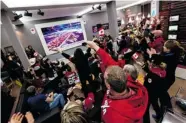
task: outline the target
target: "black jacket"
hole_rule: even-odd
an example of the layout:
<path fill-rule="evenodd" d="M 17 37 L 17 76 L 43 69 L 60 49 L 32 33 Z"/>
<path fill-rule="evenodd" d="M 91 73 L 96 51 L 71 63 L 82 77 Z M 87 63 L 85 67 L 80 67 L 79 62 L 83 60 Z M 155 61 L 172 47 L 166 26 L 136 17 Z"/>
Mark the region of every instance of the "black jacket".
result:
<path fill-rule="evenodd" d="M 145 66 L 143 68 L 144 70 L 147 74 L 145 78 L 144 85 L 148 91 L 150 97 L 151 96 L 155 94 L 156 95 L 162 94 L 160 93 L 165 90 L 165 78 L 163 78 L 154 73 L 150 71 L 147 64 L 145 64 Z"/>
<path fill-rule="evenodd" d="M 176 68 L 178 64 L 179 58 L 176 57 L 175 54 L 171 53 L 164 53 L 162 54 L 163 58 L 163 62 L 166 63 L 167 66 L 166 71 L 166 79 L 169 81 L 175 81 L 175 74 Z"/>

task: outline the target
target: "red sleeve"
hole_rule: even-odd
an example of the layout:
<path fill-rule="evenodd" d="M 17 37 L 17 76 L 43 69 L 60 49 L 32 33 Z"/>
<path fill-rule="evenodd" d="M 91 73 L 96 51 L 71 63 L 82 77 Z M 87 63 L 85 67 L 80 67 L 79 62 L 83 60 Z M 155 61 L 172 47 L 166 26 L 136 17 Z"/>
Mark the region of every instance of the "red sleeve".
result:
<path fill-rule="evenodd" d="M 118 63 L 121 68 L 123 68 L 125 64 L 125 60 L 118 60 Z"/>
<path fill-rule="evenodd" d="M 94 99 L 94 95 L 91 91 L 89 94 L 88 92 L 88 95 L 86 99 L 85 100 L 84 106 L 86 108 L 84 109 L 88 109 L 92 108 L 93 104 L 95 100 Z"/>
<path fill-rule="evenodd" d="M 148 44 L 150 48 L 154 48 L 156 42 L 155 41 L 153 42 L 148 43 Z"/>
<path fill-rule="evenodd" d="M 101 59 L 101 60 L 106 67 L 110 66 L 111 65 L 118 65 L 118 63 L 112 59 L 110 55 L 103 50 L 104 49 L 99 48 L 99 51 L 98 49 L 97 53 Z"/>

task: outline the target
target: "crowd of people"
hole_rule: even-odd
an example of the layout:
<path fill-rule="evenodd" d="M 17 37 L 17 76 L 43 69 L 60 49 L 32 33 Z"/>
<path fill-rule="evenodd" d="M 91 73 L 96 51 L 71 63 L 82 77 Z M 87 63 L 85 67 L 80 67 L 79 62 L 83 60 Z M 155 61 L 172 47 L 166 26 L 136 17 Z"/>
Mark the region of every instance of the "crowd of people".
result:
<path fill-rule="evenodd" d="M 150 123 L 149 109 L 151 104 L 155 112 L 152 116 L 157 122 L 160 121 L 163 116 L 165 108 L 172 108 L 169 95 L 167 91 L 175 81 L 175 71 L 179 61 L 179 58 L 184 50 L 177 41 L 169 40 L 165 41 L 163 38 L 163 34 L 158 24 L 158 30 L 152 30 L 148 31 L 145 29 L 127 27 L 121 30 L 119 36 L 114 40 L 110 35 L 106 35 L 98 37 L 94 36 L 93 41 L 86 41 L 81 45 L 87 47 L 86 53 L 83 53 L 82 49 L 78 48 L 75 51 L 73 57 L 61 49 L 52 49 L 58 52 L 72 63 L 65 64 L 63 61 L 52 61 L 46 57 L 40 55 L 31 47 L 26 48 L 26 53 L 30 59 L 31 65 L 28 73 L 25 75 L 29 78 L 42 80 L 40 83 L 34 83 L 26 89 L 29 95 L 30 95 L 27 101 L 30 107 L 30 111 L 42 113 L 50 110 L 56 107 L 61 107 L 61 123 L 98 123 L 102 122 L 107 123 Z M 43 94 L 38 92 L 38 89 L 43 87 L 46 80 L 54 80 L 57 76 L 62 80 L 58 85 L 58 91 Z M 12 116 L 10 123 L 21 123 L 24 115 L 20 113 L 17 113 Z M 143 82 L 138 79 L 139 73 L 137 66 L 140 67 L 144 73 L 144 80 Z M 34 119 L 31 113 L 29 111 L 25 116 L 28 122 L 29 123 L 33 123 Z M 150 26 L 146 26 L 147 29 Z M 73 63 L 74 69 L 72 66 Z"/>

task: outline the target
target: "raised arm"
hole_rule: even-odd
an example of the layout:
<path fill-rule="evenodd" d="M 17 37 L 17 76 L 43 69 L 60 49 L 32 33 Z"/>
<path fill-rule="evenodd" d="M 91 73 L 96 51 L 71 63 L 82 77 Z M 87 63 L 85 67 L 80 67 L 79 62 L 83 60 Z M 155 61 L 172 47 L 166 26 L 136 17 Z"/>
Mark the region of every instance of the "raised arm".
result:
<path fill-rule="evenodd" d="M 59 51 L 57 52 L 61 53 L 62 56 L 74 63 L 74 58 L 72 57 L 68 54 L 63 52 L 64 51 L 60 48 L 55 48 L 57 49 L 53 49 L 53 51 Z"/>
<path fill-rule="evenodd" d="M 65 58 L 70 60 L 71 58 L 71 56 L 70 55 L 63 52 L 61 53 Z"/>
<path fill-rule="evenodd" d="M 96 51 L 97 55 L 99 55 L 100 58 L 104 65 L 107 67 L 111 65 L 118 65 L 118 63 L 111 58 L 111 56 L 98 46 L 96 45 L 97 44 L 92 41 L 88 41 L 86 42 L 88 46 Z"/>

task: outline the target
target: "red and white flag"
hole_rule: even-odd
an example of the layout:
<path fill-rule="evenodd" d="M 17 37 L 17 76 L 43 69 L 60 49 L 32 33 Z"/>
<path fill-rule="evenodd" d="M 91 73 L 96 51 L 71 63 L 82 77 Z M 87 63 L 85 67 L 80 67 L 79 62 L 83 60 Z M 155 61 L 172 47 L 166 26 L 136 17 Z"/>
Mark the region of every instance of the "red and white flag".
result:
<path fill-rule="evenodd" d="M 132 56 L 133 60 L 134 60 L 138 59 L 139 55 L 138 53 L 134 53 Z"/>

